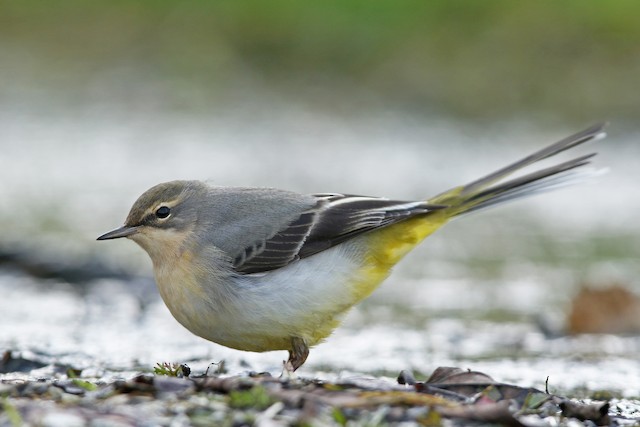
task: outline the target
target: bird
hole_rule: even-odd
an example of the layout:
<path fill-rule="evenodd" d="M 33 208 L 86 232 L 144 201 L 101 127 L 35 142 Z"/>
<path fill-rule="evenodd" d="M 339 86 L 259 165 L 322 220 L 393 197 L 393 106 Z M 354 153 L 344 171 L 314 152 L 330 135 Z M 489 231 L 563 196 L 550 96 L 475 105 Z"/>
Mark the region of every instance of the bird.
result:
<path fill-rule="evenodd" d="M 233 349 L 257 352 L 280 350 L 289 351 L 283 368 L 291 374 L 305 363 L 311 348 L 329 336 L 352 307 L 370 295 L 389 275 L 396 264 L 425 238 L 454 218 L 517 199 L 557 188 L 582 176 L 595 153 L 584 154 L 528 173 L 513 174 L 528 166 L 592 140 L 603 138 L 605 124 L 598 124 L 561 140 L 507 166 L 465 185 L 458 186 L 425 200 L 409 201 L 336 193 L 305 194 L 273 188 L 216 186 L 195 180 L 179 180 L 157 184 L 143 193 L 133 204 L 123 226 L 100 236 L 98 240 L 128 238 L 143 248 L 150 256 L 159 293 L 174 318 L 195 335 Z"/>

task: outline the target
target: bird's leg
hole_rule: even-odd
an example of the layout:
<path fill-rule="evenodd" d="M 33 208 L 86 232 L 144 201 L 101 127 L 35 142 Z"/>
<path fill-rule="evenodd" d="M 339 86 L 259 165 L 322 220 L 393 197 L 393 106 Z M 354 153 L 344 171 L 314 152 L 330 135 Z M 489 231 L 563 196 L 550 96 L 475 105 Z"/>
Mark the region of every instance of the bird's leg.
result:
<path fill-rule="evenodd" d="M 291 343 L 292 347 L 289 351 L 289 356 L 288 360 L 284 363 L 284 367 L 282 377 L 288 376 L 289 377 L 295 377 L 294 371 L 296 371 L 306 360 L 309 354 L 309 348 L 302 338 L 296 337 L 291 337 Z"/>
<path fill-rule="evenodd" d="M 289 352 L 289 358 L 287 362 L 291 364 L 293 371 L 297 370 L 306 360 L 309 354 L 309 348 L 302 338 L 296 337 L 292 337 L 291 341 L 292 345 L 292 349 Z"/>

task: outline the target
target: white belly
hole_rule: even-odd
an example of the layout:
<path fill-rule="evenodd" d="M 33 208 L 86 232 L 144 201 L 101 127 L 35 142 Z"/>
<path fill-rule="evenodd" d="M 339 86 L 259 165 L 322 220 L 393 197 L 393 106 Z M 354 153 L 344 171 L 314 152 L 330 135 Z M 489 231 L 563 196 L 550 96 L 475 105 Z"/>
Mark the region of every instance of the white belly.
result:
<path fill-rule="evenodd" d="M 283 268 L 264 273 L 249 275 L 222 275 L 202 269 L 189 269 L 200 273 L 201 280 L 196 280 L 197 276 L 180 269 L 170 268 L 156 269 L 156 278 L 161 295 L 173 315 L 179 322 L 193 333 L 216 343 L 243 350 L 258 351 L 289 349 L 291 337 L 301 337 L 310 345 L 316 344 L 330 334 L 338 325 L 343 314 L 361 298 L 353 292 L 350 286 L 357 278 L 362 264 L 356 241 L 348 245 L 343 244 L 307 258 L 295 262 Z"/>

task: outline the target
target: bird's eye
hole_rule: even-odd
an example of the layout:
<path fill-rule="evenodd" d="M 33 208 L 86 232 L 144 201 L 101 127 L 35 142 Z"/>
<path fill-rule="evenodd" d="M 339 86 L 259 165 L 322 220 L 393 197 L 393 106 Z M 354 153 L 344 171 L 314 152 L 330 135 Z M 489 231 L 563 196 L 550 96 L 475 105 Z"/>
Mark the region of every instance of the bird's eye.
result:
<path fill-rule="evenodd" d="M 166 206 L 162 206 L 158 208 L 155 213 L 156 217 L 163 219 L 167 218 L 170 214 L 170 208 Z"/>

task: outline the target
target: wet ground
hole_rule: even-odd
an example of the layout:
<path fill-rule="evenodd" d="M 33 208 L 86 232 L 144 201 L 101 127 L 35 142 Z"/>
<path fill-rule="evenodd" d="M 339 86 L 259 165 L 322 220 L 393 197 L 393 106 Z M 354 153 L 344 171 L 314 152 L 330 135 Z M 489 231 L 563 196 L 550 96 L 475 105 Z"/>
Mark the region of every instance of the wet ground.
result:
<path fill-rule="evenodd" d="M 173 320 L 156 293 L 147 256 L 130 241 L 95 242 L 97 235 L 121 225 L 134 198 L 153 184 L 172 179 L 205 179 L 221 185 L 266 185 L 306 192 L 333 191 L 411 199 L 426 197 L 475 178 L 580 128 L 544 130 L 520 123 L 486 126 L 377 113 L 367 117 L 338 118 L 283 106 L 215 112 L 204 118 L 163 111 L 122 112 L 105 105 L 62 112 L 6 109 L 0 115 L 2 155 L 0 173 L 1 252 L 0 277 L 0 349 L 43 364 L 39 368 L 0 374 L 3 380 L 55 377 L 55 365 L 81 369 L 83 377 L 105 381 L 131 378 L 161 362 L 187 363 L 195 373 L 203 373 L 212 362 L 224 361 L 230 374 L 253 370 L 279 374 L 284 352 L 257 354 L 226 349 L 193 336 Z M 640 228 L 635 218 L 640 206 L 635 187 L 640 178 L 638 134 L 613 124 L 608 139 L 586 147 L 580 152 L 600 151 L 596 167 L 608 167 L 610 172 L 586 184 L 457 220 L 430 238 L 398 266 L 394 274 L 373 296 L 351 312 L 341 329 L 313 351 L 299 375 L 329 379 L 359 376 L 393 377 L 404 368 L 426 377 L 438 366 L 456 366 L 485 372 L 496 380 L 544 390 L 546 381 L 550 392 L 587 398 L 604 389 L 617 399 L 627 415 L 637 415 L 640 390 L 640 337 L 633 335 L 565 335 L 567 308 L 581 285 L 601 287 L 617 282 L 639 293 Z"/>

